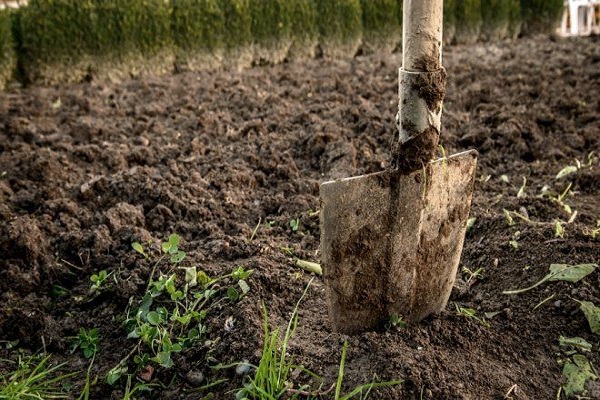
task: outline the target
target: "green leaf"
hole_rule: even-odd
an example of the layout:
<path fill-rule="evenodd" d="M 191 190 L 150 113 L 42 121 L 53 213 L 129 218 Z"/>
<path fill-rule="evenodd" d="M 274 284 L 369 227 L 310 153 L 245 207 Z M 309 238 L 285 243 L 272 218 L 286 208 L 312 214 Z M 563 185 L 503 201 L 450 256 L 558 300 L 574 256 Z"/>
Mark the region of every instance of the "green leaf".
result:
<path fill-rule="evenodd" d="M 588 352 L 592 350 L 592 345 L 584 339 L 580 337 L 575 337 L 569 338 L 561 336 L 559 338 L 559 345 L 562 347 L 566 347 L 577 348 L 583 351 Z"/>
<path fill-rule="evenodd" d="M 549 268 L 550 272 L 539 281 L 532 286 L 522 289 L 503 291 L 503 294 L 519 294 L 533 289 L 548 281 L 558 281 L 577 282 L 593 272 L 598 266 L 597 264 L 580 264 L 576 265 L 560 264 L 551 264 Z"/>
<path fill-rule="evenodd" d="M 120 364 L 119 364 L 108 372 L 106 378 L 108 384 L 112 386 L 115 383 L 119 380 L 122 375 L 128 371 L 127 367 Z"/>
<path fill-rule="evenodd" d="M 299 267 L 310 273 L 314 273 L 321 276 L 322 274 L 322 267 L 317 263 L 312 262 L 299 259 L 297 259 L 295 264 Z"/>
<path fill-rule="evenodd" d="M 580 309 L 585 315 L 590 327 L 591 331 L 597 335 L 600 335 L 600 307 L 596 307 L 592 302 L 586 301 L 581 301 L 580 304 Z"/>
<path fill-rule="evenodd" d="M 244 295 L 248 293 L 250 290 L 250 288 L 246 281 L 242 279 L 238 281 L 238 284 L 241 290 Z"/>
<path fill-rule="evenodd" d="M 578 168 L 575 166 L 571 166 L 571 165 L 564 168 L 557 174 L 555 179 L 561 179 L 575 172 L 577 172 Z"/>
<path fill-rule="evenodd" d="M 174 264 L 179 263 L 185 258 L 186 254 L 185 252 L 181 251 L 177 251 L 177 252 L 173 254 L 170 258 L 170 262 Z"/>
<path fill-rule="evenodd" d="M 172 246 L 171 243 L 167 242 L 163 242 L 161 245 L 162 252 L 165 253 L 169 253 L 171 249 Z"/>
<path fill-rule="evenodd" d="M 564 385 L 565 395 L 569 397 L 577 393 L 581 393 L 585 391 L 585 385 L 588 380 L 595 380 L 598 378 L 594 373 L 591 364 L 585 356 L 583 356 L 578 354 L 573 356 L 573 362 L 566 362 L 563 368 L 563 374 L 568 382 Z"/>
<path fill-rule="evenodd" d="M 145 256 L 146 255 L 144 251 L 143 246 L 138 242 L 133 242 L 132 244 L 132 248 L 137 252 Z"/>
<path fill-rule="evenodd" d="M 235 301 L 239 299 L 240 295 L 238 291 L 235 288 L 231 287 L 227 289 L 227 295 L 231 301 Z"/>
<path fill-rule="evenodd" d="M 235 269 L 232 273 L 232 278 L 236 279 L 234 280 L 239 280 L 246 279 L 251 275 L 252 271 L 253 270 L 250 270 L 246 271 L 243 266 L 239 266 L 239 267 Z"/>
<path fill-rule="evenodd" d="M 597 264 L 580 264 L 576 265 L 560 264 L 550 264 L 550 273 L 546 276 L 549 276 L 548 281 L 558 281 L 577 282 L 593 272 L 598 266 Z"/>
<path fill-rule="evenodd" d="M 167 368 L 171 368 L 174 364 L 171 358 L 171 353 L 162 351 L 157 354 L 157 356 L 152 358 L 152 360 L 156 362 L 163 367 Z"/>
<path fill-rule="evenodd" d="M 205 287 L 212 281 L 210 277 L 203 271 L 199 271 L 197 274 L 197 279 L 201 286 Z"/>
<path fill-rule="evenodd" d="M 194 266 L 190 267 L 184 268 L 185 274 L 185 279 L 186 285 L 187 283 L 189 287 L 193 287 L 197 285 L 197 276 L 198 278 L 197 267 Z"/>
<path fill-rule="evenodd" d="M 149 324 L 155 325 L 159 324 L 161 322 L 161 318 L 160 314 L 155 311 L 152 311 L 147 314 L 147 320 Z"/>
<path fill-rule="evenodd" d="M 168 239 L 169 245 L 170 243 L 172 247 L 178 247 L 180 243 L 180 236 L 176 234 L 171 234 Z"/>

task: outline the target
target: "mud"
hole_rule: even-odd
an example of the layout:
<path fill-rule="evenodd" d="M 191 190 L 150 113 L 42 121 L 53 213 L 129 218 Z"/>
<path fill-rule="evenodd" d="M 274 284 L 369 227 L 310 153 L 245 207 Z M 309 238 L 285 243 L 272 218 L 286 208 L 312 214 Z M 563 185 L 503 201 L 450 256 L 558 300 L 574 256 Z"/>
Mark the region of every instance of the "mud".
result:
<path fill-rule="evenodd" d="M 123 398 L 124 381 L 111 388 L 103 378 L 134 346 L 122 325 L 130 297 L 142 295 L 152 266 L 131 250 L 131 241 L 165 240 L 172 231 L 181 235 L 188 262 L 212 275 L 225 274 L 241 264 L 255 271 L 248 281 L 251 290 L 240 302 L 220 304 L 207 320 L 207 342 L 178 354 L 171 369 L 157 368 L 152 379 L 164 383 L 139 397 L 159 399 L 199 398 L 209 393 L 189 393 L 192 383 L 184 377 L 202 372 L 206 382 L 227 381 L 210 389 L 215 399 L 230 398 L 243 379 L 233 369 L 211 369 L 210 365 L 248 360 L 256 365 L 262 344 L 262 300 L 267 304 L 272 325 L 283 327 L 310 277 L 295 267 L 295 258 L 319 261 L 318 187 L 322 181 L 386 170 L 391 166 L 397 104 L 398 55 L 375 54 L 348 61 L 309 60 L 247 70 L 186 73 L 115 84 L 97 81 L 76 85 L 31 88 L 0 93 L 0 341 L 0 359 L 16 360 L 18 353 L 49 352 L 71 370 L 85 371 L 87 362 L 80 353 L 66 351 L 80 327 L 99 327 L 101 342 L 92 375 L 99 378 L 92 388 L 91 399 Z M 476 218 L 468 231 L 456 283 L 446 310 L 406 329 L 398 327 L 349 337 L 332 332 L 327 313 L 323 281 L 317 277 L 300 307 L 299 325 L 288 349 L 296 362 L 320 374 L 327 389 L 336 379 L 343 340 L 349 343 L 344 389 L 372 380 L 403 379 L 402 385 L 372 393 L 372 399 L 501 399 L 508 391 L 517 399 L 554 399 L 563 380 L 559 336 L 579 336 L 599 346 L 574 298 L 600 304 L 600 271 L 578 283 L 552 282 L 518 296 L 503 295 L 501 291 L 529 286 L 545 276 L 550 263 L 587 263 L 600 261 L 600 241 L 592 236 L 600 218 L 600 97 L 600 46 L 597 38 L 554 41 L 545 36 L 511 42 L 445 47 L 444 61 L 448 76 L 441 140 L 447 155 L 473 148 L 479 151 L 479 165 L 470 217 Z M 104 269 L 116 276 L 97 297 L 89 297 L 90 276 Z M 457 307 L 472 308 L 480 318 L 489 312 L 488 327 L 457 313 Z M 555 179 L 559 171 L 579 161 L 582 167 L 564 179 Z M 529 222 L 517 218 L 509 227 L 503 209 L 528 216 Z M 556 220 L 563 221 L 564 237 L 555 237 Z M 600 364 L 598 351 L 586 354 L 597 368 Z M 482 270 L 481 277 L 472 279 L 463 269 Z M 573 182 L 561 205 L 555 198 Z M 600 398 L 597 385 L 589 388 L 588 397 Z M 77 398 L 83 379 L 72 388 L 72 397 Z M 17 349 L 7 349 L 6 341 L 18 340 Z M 575 219 L 565 210 L 564 203 L 577 212 Z M 291 219 L 298 219 L 299 229 L 290 229 Z M 305 380 L 294 375 L 296 385 Z"/>

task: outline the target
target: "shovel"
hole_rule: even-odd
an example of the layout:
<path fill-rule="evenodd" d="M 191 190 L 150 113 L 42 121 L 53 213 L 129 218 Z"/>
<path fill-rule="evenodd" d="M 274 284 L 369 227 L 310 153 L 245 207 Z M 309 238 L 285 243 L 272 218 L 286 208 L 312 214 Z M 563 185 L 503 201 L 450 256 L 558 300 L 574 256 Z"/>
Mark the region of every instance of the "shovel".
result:
<path fill-rule="evenodd" d="M 443 0 L 404 0 L 403 31 L 403 60 L 399 75 L 398 140 L 392 152 L 392 168 L 387 171 L 323 183 L 320 187 L 321 260 L 330 316 L 335 331 L 347 334 L 353 334 L 382 327 L 394 315 L 409 323 L 414 323 L 445 308 L 454 282 L 462 249 L 473 190 L 477 152 L 472 150 L 432 161 L 438 149 L 446 74 L 441 63 Z"/>

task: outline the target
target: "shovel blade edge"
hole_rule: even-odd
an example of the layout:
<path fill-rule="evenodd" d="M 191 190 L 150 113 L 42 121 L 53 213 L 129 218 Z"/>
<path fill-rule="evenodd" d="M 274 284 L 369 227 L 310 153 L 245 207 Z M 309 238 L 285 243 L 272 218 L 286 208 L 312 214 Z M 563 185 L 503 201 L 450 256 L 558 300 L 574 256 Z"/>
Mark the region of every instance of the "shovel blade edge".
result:
<path fill-rule="evenodd" d="M 323 183 L 320 188 L 321 261 L 328 300 L 329 315 L 335 331 L 350 334 L 371 330 L 384 325 L 394 313 L 410 323 L 417 322 L 429 315 L 445 308 L 453 286 L 462 250 L 473 190 L 477 156 L 477 151 L 469 151 L 432 162 L 422 170 L 405 175 L 388 171 Z"/>

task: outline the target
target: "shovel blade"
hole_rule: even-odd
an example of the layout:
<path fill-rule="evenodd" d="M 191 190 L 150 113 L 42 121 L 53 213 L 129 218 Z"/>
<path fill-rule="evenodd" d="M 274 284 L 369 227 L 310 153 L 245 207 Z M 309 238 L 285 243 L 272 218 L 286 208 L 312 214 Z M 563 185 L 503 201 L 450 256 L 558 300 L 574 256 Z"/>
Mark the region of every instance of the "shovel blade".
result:
<path fill-rule="evenodd" d="M 408 322 L 416 322 L 445 308 L 453 286 L 462 250 L 473 190 L 477 155 L 477 151 L 469 151 L 429 163 L 423 170 L 404 175 L 389 171 L 323 183 L 320 188 L 321 204 L 320 222 L 321 226 L 321 259 L 329 306 L 330 317 L 335 331 L 350 334 L 374 329 L 386 323 L 392 315 L 396 314 Z"/>

